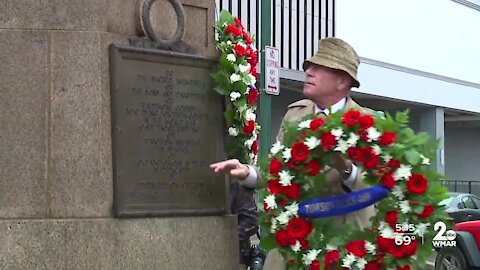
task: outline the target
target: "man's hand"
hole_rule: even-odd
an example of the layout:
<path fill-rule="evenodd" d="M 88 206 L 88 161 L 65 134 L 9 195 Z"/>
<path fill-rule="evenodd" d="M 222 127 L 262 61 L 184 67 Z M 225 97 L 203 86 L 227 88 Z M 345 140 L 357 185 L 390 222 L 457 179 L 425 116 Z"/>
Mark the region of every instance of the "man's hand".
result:
<path fill-rule="evenodd" d="M 213 169 L 215 173 L 223 173 L 235 178 L 239 179 L 237 180 L 242 180 L 248 177 L 249 173 L 249 169 L 248 166 L 241 163 L 236 159 L 230 159 L 232 160 L 228 160 L 211 164 L 209 167 Z"/>

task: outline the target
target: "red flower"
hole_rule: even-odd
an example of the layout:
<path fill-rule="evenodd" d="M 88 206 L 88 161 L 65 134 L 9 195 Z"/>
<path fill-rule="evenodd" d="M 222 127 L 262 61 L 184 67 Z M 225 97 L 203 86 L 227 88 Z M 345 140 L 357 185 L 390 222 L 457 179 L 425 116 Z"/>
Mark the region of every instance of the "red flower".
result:
<path fill-rule="evenodd" d="M 317 160 L 312 160 L 304 166 L 306 167 L 304 168 L 308 169 L 307 171 L 307 175 L 312 176 L 314 176 L 318 174 L 320 170 L 320 167 Z"/>
<path fill-rule="evenodd" d="M 377 240 L 376 238 L 378 249 L 382 251 L 387 251 L 393 247 L 395 244 L 396 246 L 394 239 L 392 238 L 385 238 L 381 236 L 377 236 Z"/>
<path fill-rule="evenodd" d="M 279 194 L 283 193 L 284 189 L 282 185 L 280 183 L 279 179 L 272 179 L 267 182 L 267 187 L 270 193 L 273 194 Z"/>
<path fill-rule="evenodd" d="M 235 37 L 238 37 L 242 35 L 242 30 L 239 28 L 233 25 L 228 25 L 226 28 L 226 30 L 227 34 L 231 34 Z"/>
<path fill-rule="evenodd" d="M 250 73 L 251 75 L 258 79 L 258 74 L 255 66 L 251 66 Z"/>
<path fill-rule="evenodd" d="M 269 169 L 269 173 L 276 176 L 282 169 L 282 164 L 278 159 L 274 158 L 270 161 Z"/>
<path fill-rule="evenodd" d="M 388 163 L 388 166 L 393 169 L 395 169 L 399 167 L 400 165 L 400 161 L 399 161 L 395 159 L 390 159 Z"/>
<path fill-rule="evenodd" d="M 428 180 L 421 174 L 412 174 L 412 176 L 408 179 L 407 184 L 407 190 L 411 193 L 422 194 L 426 191 L 428 186 L 427 184 Z"/>
<path fill-rule="evenodd" d="M 313 260 L 310 265 L 310 270 L 319 270 L 321 265 L 320 261 L 318 260 Z"/>
<path fill-rule="evenodd" d="M 246 96 L 247 100 L 247 102 L 249 105 L 253 105 L 256 104 L 259 95 L 259 91 L 255 88 L 251 88 Z"/>
<path fill-rule="evenodd" d="M 245 38 L 245 43 L 247 44 L 251 44 L 253 41 L 248 33 L 249 32 L 244 31 L 243 34 L 244 40 Z"/>
<path fill-rule="evenodd" d="M 313 131 L 315 131 L 319 129 L 320 127 L 324 125 L 324 119 L 322 118 L 316 118 L 312 120 L 310 124 L 310 129 Z"/>
<path fill-rule="evenodd" d="M 309 154 L 309 150 L 308 146 L 304 143 L 302 142 L 298 142 L 293 145 L 291 149 L 291 153 L 293 160 L 295 160 L 297 162 L 303 162 L 307 159 Z"/>
<path fill-rule="evenodd" d="M 300 168 L 297 166 L 296 165 L 293 160 L 289 160 L 287 163 L 287 167 L 296 171 L 300 171 Z"/>
<path fill-rule="evenodd" d="M 395 228 L 398 221 L 398 212 L 395 210 L 391 211 L 389 211 L 386 213 L 385 220 L 389 225 L 390 227 Z"/>
<path fill-rule="evenodd" d="M 369 137 L 367 135 L 366 129 L 363 129 L 363 128 L 359 130 L 358 133 L 359 136 L 363 141 L 368 142 L 370 141 Z"/>
<path fill-rule="evenodd" d="M 365 266 L 364 270 L 381 270 L 381 268 L 380 264 L 376 261 L 370 261 L 372 262 L 368 262 Z"/>
<path fill-rule="evenodd" d="M 374 124 L 374 120 L 373 116 L 369 115 L 364 115 L 360 117 L 358 121 L 360 125 L 363 129 L 367 129 L 373 126 Z"/>
<path fill-rule="evenodd" d="M 249 120 L 246 125 L 243 126 L 243 132 L 247 135 L 252 135 L 255 129 L 255 121 L 253 120 Z"/>
<path fill-rule="evenodd" d="M 258 145 L 257 141 L 254 141 L 252 144 L 251 149 L 250 149 L 253 154 L 257 154 L 258 150 Z"/>
<path fill-rule="evenodd" d="M 392 144 L 396 139 L 397 136 L 396 133 L 387 131 L 380 136 L 379 140 L 379 144 L 385 146 Z"/>
<path fill-rule="evenodd" d="M 389 172 L 388 172 L 384 174 L 381 179 L 382 183 L 386 188 L 391 189 L 396 185 L 396 181 L 393 176 L 393 173 Z"/>
<path fill-rule="evenodd" d="M 263 203 L 264 209 L 265 212 L 269 212 L 270 209 L 267 208 L 267 203 L 265 202 Z"/>
<path fill-rule="evenodd" d="M 283 188 L 284 192 L 289 199 L 296 200 L 299 196 L 301 191 L 300 188 L 297 183 L 292 183 L 291 185 L 285 186 Z"/>
<path fill-rule="evenodd" d="M 289 236 L 293 239 L 301 239 L 305 238 L 309 235 L 312 230 L 313 226 L 312 223 L 303 219 L 298 217 L 293 217 L 289 222 L 286 229 L 288 233 Z"/>
<path fill-rule="evenodd" d="M 358 162 L 362 162 L 363 160 L 362 151 L 355 147 L 349 147 L 347 150 L 347 154 L 350 160 L 353 160 Z"/>
<path fill-rule="evenodd" d="M 325 264 L 327 267 L 332 265 L 332 264 L 340 262 L 339 261 L 340 255 L 338 250 L 332 250 L 327 252 L 326 251 L 325 258 Z"/>
<path fill-rule="evenodd" d="M 425 205 L 422 213 L 416 215 L 420 218 L 423 219 L 427 218 L 432 214 L 434 210 L 434 206 L 430 205 Z"/>
<path fill-rule="evenodd" d="M 345 249 L 357 257 L 364 257 L 367 253 L 365 246 L 365 240 L 358 240 L 356 241 L 351 241 L 345 245 Z"/>
<path fill-rule="evenodd" d="M 240 56 L 245 56 L 247 53 L 247 51 L 245 47 L 237 43 L 236 45 L 235 43 L 233 50 L 234 50 L 236 55 L 242 57 Z"/>
<path fill-rule="evenodd" d="M 287 260 L 289 264 L 294 264 L 296 261 L 296 259 L 292 257 L 293 258 L 290 258 Z"/>
<path fill-rule="evenodd" d="M 234 17 L 234 20 L 237 26 L 242 29 L 244 28 L 242 24 L 241 20 L 236 17 Z"/>
<path fill-rule="evenodd" d="M 250 46 L 249 47 L 249 50 L 250 54 L 249 52 L 250 59 L 249 57 L 248 61 L 251 66 L 251 70 L 256 67 L 256 66 L 258 62 L 258 58 L 257 53 L 252 50 Z"/>
<path fill-rule="evenodd" d="M 417 249 L 417 245 L 416 241 L 411 241 L 411 242 L 408 246 L 404 243 L 400 245 L 396 245 L 396 244 L 390 247 L 387 251 L 389 253 L 394 257 L 398 259 L 403 258 L 409 257 L 415 254 Z"/>
<path fill-rule="evenodd" d="M 282 247 L 287 247 L 294 244 L 295 242 L 295 240 L 290 237 L 289 233 L 284 229 L 280 229 L 282 230 L 277 231 L 275 237 L 277 244 Z"/>
<path fill-rule="evenodd" d="M 309 248 L 309 241 L 306 239 L 300 239 L 299 242 L 300 242 L 301 250 L 305 250 Z"/>
<path fill-rule="evenodd" d="M 336 137 L 329 131 L 324 133 L 320 136 L 320 138 L 321 144 L 324 150 L 328 150 L 332 148 L 336 143 Z"/>
<path fill-rule="evenodd" d="M 377 166 L 379 162 L 379 158 L 377 154 L 374 152 L 372 147 L 369 146 L 362 149 L 362 159 L 364 163 L 364 166 L 369 169 L 372 169 Z"/>
<path fill-rule="evenodd" d="M 288 204 L 286 200 L 284 199 L 279 199 L 278 203 L 283 207 L 284 207 Z"/>
<path fill-rule="evenodd" d="M 350 110 L 345 113 L 342 118 L 342 122 L 347 126 L 350 127 L 355 125 L 359 123 L 360 113 L 359 111 L 355 110 Z"/>
<path fill-rule="evenodd" d="M 409 265 L 406 265 L 402 266 L 397 266 L 396 270 L 410 270 L 410 266 Z"/>

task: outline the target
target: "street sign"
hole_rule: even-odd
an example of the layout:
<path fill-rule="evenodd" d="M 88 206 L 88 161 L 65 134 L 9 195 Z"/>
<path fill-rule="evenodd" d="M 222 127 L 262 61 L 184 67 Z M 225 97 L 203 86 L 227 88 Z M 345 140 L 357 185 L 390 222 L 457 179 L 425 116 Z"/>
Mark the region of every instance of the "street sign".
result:
<path fill-rule="evenodd" d="M 269 46 L 265 46 L 265 60 L 266 58 L 265 65 L 265 93 L 273 95 L 280 95 L 280 80 L 279 76 L 280 58 L 280 54 L 278 48 L 273 47 Z"/>

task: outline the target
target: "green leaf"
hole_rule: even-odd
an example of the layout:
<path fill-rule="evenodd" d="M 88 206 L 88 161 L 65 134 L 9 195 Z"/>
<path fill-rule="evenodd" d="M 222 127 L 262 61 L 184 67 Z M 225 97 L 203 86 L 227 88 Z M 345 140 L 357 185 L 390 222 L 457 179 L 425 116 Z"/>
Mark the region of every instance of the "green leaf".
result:
<path fill-rule="evenodd" d="M 222 85 L 218 85 L 218 86 L 214 88 L 215 91 L 221 95 L 228 95 L 229 92 L 228 89 L 224 88 Z"/>
<path fill-rule="evenodd" d="M 405 152 L 405 157 L 409 163 L 413 165 L 417 165 L 420 161 L 420 155 L 415 149 L 411 149 Z"/>
<path fill-rule="evenodd" d="M 235 111 L 233 109 L 229 109 L 224 112 L 224 116 L 228 125 L 231 125 L 233 123 L 235 116 Z"/>
<path fill-rule="evenodd" d="M 268 251 L 269 250 L 273 249 L 277 247 L 277 244 L 274 238 L 272 237 L 265 237 L 267 238 L 262 238 L 262 241 L 260 242 L 260 246 L 264 249 Z"/>
<path fill-rule="evenodd" d="M 431 137 L 427 134 L 429 133 L 421 132 L 416 135 L 413 141 L 414 146 L 415 145 L 422 145 L 428 142 L 430 138 Z"/>
<path fill-rule="evenodd" d="M 421 205 L 417 205 L 412 208 L 413 212 L 417 214 L 421 214 L 423 212 L 423 208 L 425 208 Z"/>
<path fill-rule="evenodd" d="M 224 24 L 225 23 L 230 24 L 234 23 L 233 18 L 233 17 L 230 12 L 229 12 L 226 10 L 222 10 L 219 15 L 219 19 L 218 23 L 220 26 Z"/>

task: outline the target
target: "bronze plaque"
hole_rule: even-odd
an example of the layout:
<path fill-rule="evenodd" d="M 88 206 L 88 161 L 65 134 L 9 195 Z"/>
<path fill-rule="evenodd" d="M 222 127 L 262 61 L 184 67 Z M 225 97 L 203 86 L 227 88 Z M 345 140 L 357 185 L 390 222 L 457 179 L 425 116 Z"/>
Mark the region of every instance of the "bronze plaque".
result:
<path fill-rule="evenodd" d="M 110 45 L 110 52 L 113 166 L 114 174 L 114 208 L 117 216 L 160 216 L 224 214 L 227 210 L 227 181 L 220 175 L 214 175 L 208 164 L 225 159 L 223 144 L 223 119 L 221 98 L 213 89 L 213 81 L 210 75 L 215 64 L 214 60 L 196 56 L 165 51 Z"/>

